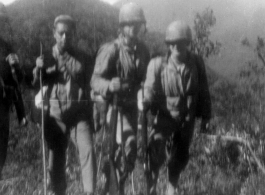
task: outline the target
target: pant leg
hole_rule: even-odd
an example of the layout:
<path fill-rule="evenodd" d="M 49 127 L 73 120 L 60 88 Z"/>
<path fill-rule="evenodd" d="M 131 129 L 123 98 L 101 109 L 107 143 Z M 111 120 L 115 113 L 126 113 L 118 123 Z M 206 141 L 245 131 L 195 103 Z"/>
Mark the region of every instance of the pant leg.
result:
<path fill-rule="evenodd" d="M 150 164 L 151 177 L 150 182 L 150 194 L 156 194 L 156 186 L 160 167 L 162 166 L 164 162 L 167 162 L 169 178 L 169 185 L 173 184 L 175 189 L 180 173 L 185 167 L 187 164 L 189 156 L 189 149 L 190 141 L 192 137 L 194 125 L 194 122 L 192 123 L 185 124 L 184 127 L 180 128 L 180 125 L 169 117 L 162 115 L 158 115 L 157 119 L 153 127 L 152 132 L 150 136 L 149 146 Z M 172 135 L 176 135 L 173 138 Z"/>
<path fill-rule="evenodd" d="M 96 183 L 96 170 L 97 172 L 95 158 L 93 147 L 92 131 L 87 121 L 81 121 L 77 123 L 77 125 L 72 129 L 71 130 L 70 135 L 72 140 L 75 144 L 78 149 L 79 153 L 80 164 L 82 173 L 84 191 L 90 193 L 94 193 L 94 191 Z"/>
<path fill-rule="evenodd" d="M 1 174 L 3 169 L 7 154 L 8 143 L 9 131 L 9 114 L 8 109 L 5 113 L 4 110 L 0 111 L 0 177 L 1 179 Z"/>
<path fill-rule="evenodd" d="M 129 108 L 131 109 L 125 108 L 127 109 L 122 108 L 122 121 L 120 111 L 118 112 L 117 129 L 116 137 L 116 141 L 119 147 L 115 154 L 115 164 L 117 171 L 118 169 L 119 175 L 120 193 L 123 194 L 124 192 L 124 184 L 129 172 L 131 172 L 134 168 L 135 163 L 137 155 L 136 135 L 137 125 L 137 108 L 135 105 L 135 108 L 133 107 Z M 107 117 L 107 126 L 109 127 L 112 109 L 110 105 L 110 109 L 108 110 Z M 122 159 L 121 142 L 123 138 L 125 157 L 125 163 L 123 157 Z M 105 168 L 106 171 L 105 171 L 107 178 L 106 184 L 108 184 L 108 170 Z M 105 190 L 103 191 L 108 191 L 108 186 L 105 186 Z M 123 125 L 123 129 L 122 129 L 121 128 L 121 121 Z M 104 167 L 108 167 L 107 163 Z"/>
<path fill-rule="evenodd" d="M 126 166 L 127 172 L 131 172 L 133 170 L 137 155 L 136 135 L 137 127 L 137 109 L 135 112 L 135 108 L 131 108 L 130 110 L 126 109 L 122 109 L 122 121 L 121 118 L 121 114 L 119 111 L 118 113 L 117 130 L 116 137 L 116 141 L 119 146 L 121 146 L 121 142 L 123 138 L 125 155 L 126 157 Z M 107 123 L 109 124 L 111 116 L 111 108 L 110 108 L 107 114 Z M 121 156 L 121 152 L 119 149 L 118 160 L 119 161 Z M 123 129 L 121 129 L 121 121 L 123 125 Z M 121 162 L 117 162 L 118 166 Z"/>
<path fill-rule="evenodd" d="M 137 152 L 136 138 L 137 124 L 137 114 L 131 113 L 126 112 L 126 110 L 123 110 L 122 116 L 123 116 L 121 121 L 121 117 L 120 113 L 119 113 L 117 129 L 117 138 L 116 136 L 117 143 L 121 144 L 121 137 L 123 138 L 125 155 L 126 157 L 126 166 L 127 172 L 132 172 L 134 168 L 135 160 L 136 162 Z M 121 123 L 122 121 L 123 127 L 123 132 L 122 134 Z"/>
<path fill-rule="evenodd" d="M 68 142 L 66 126 L 61 120 L 50 117 L 46 117 L 45 130 L 45 138 L 47 142 L 49 153 L 49 165 L 48 167 L 50 175 L 50 179 L 52 189 L 55 194 L 56 195 L 65 195 L 66 187 L 67 187 L 66 182 L 65 166 L 66 160 L 66 156 L 67 142 Z"/>
<path fill-rule="evenodd" d="M 159 170 L 165 161 L 166 157 L 165 150 L 166 140 L 163 134 L 157 128 L 157 126 L 154 126 L 152 130 L 151 134 L 149 137 L 149 147 L 148 145 L 150 164 L 150 181 L 149 185 L 150 187 L 149 191 L 151 195 L 156 195 L 156 189 L 157 181 L 159 174 Z"/>
<path fill-rule="evenodd" d="M 185 126 L 179 130 L 176 131 L 174 136 L 173 138 L 173 142 L 171 155 L 172 157 L 168 163 L 169 181 L 171 185 L 175 188 L 177 187 L 177 183 L 181 172 L 184 170 L 188 163 L 189 159 L 189 149 L 193 134 L 194 128 L 194 121 L 183 124 Z"/>

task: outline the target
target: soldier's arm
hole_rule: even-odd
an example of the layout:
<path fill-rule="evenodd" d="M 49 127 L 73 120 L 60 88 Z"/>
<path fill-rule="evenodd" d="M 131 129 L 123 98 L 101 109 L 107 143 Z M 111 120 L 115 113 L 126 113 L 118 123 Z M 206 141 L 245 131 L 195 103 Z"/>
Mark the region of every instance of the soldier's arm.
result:
<path fill-rule="evenodd" d="M 24 105 L 21 92 L 17 90 L 16 93 L 17 98 L 15 102 L 14 100 L 14 103 L 18 119 L 19 123 L 21 123 L 26 116 L 25 111 Z"/>
<path fill-rule="evenodd" d="M 116 65 L 115 59 L 116 51 L 115 45 L 107 44 L 100 48 L 98 52 L 96 59 L 95 65 L 90 84 L 93 91 L 98 94 L 105 98 L 106 98 L 110 95 L 109 87 L 112 77 L 115 75 Z"/>
<path fill-rule="evenodd" d="M 26 117 L 25 109 L 23 100 L 21 92 L 18 87 L 15 89 L 16 99 L 15 98 L 14 103 L 18 119 L 19 124 L 24 125 L 26 125 L 27 122 Z M 15 80 L 15 79 L 18 80 L 14 82 L 18 82 L 17 85 L 19 85 L 23 78 L 23 74 L 18 64 L 17 63 L 13 65 L 13 69 L 14 73 L 11 73 L 16 75 L 16 78 L 12 78 Z"/>
<path fill-rule="evenodd" d="M 39 85 L 40 73 L 41 69 L 42 71 L 43 81 L 46 82 L 47 82 L 54 77 L 56 70 L 56 63 L 57 63 L 53 56 L 50 54 L 46 54 L 45 56 L 44 54 L 44 58 L 43 62 L 44 64 L 43 68 L 39 68 L 37 65 L 37 59 L 36 61 L 36 65 L 33 70 L 32 72 L 33 74 L 33 80 L 32 82 L 33 86 L 37 86 Z"/>
<path fill-rule="evenodd" d="M 200 69 L 199 71 L 198 71 L 200 75 L 199 76 L 200 81 L 199 82 L 199 106 L 200 104 L 199 113 L 200 111 L 199 116 L 204 120 L 209 120 L 211 117 L 211 100 L 209 90 L 208 82 L 206 73 L 205 66 L 203 59 L 200 57 L 198 57 L 198 65 Z"/>
<path fill-rule="evenodd" d="M 141 75 L 140 76 L 141 82 L 144 82 L 146 78 L 147 68 L 150 61 L 150 54 L 148 49 L 146 45 L 142 43 L 140 45 L 141 50 L 140 51 L 142 54 L 143 60 L 142 58 L 143 62 L 143 66 L 140 67 L 139 71 Z"/>
<path fill-rule="evenodd" d="M 16 72 L 14 72 L 16 75 L 17 79 L 19 83 L 22 82 L 23 78 L 23 73 L 18 63 L 17 63 L 13 65 L 14 71 Z"/>
<path fill-rule="evenodd" d="M 150 62 L 147 69 L 146 78 L 144 85 L 144 97 L 145 101 L 152 102 L 157 91 L 158 91 L 159 79 L 160 78 L 159 73 L 161 69 L 161 59 L 159 58 L 155 58 L 150 61 Z"/>

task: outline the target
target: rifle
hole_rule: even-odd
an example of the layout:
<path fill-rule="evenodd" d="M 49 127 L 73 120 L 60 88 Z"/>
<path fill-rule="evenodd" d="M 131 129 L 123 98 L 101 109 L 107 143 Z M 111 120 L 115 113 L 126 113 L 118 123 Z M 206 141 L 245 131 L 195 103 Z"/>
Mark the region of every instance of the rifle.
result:
<path fill-rule="evenodd" d="M 121 168 L 123 172 L 123 173 L 124 174 L 120 175 L 119 182 L 119 186 L 120 194 L 123 194 L 124 186 L 125 179 L 126 179 L 128 175 L 126 163 L 126 158 L 124 146 L 123 131 L 123 111 L 121 107 L 118 107 L 118 109 L 120 114 L 120 118 L 121 134 L 121 148 L 122 158 L 121 163 L 122 167 Z"/>
<path fill-rule="evenodd" d="M 109 181 L 109 195 L 118 195 L 123 194 L 121 190 L 123 190 L 121 187 L 122 183 L 127 176 L 126 165 L 126 159 L 124 147 L 123 136 L 123 113 L 122 108 L 118 105 L 119 101 L 118 97 L 119 93 L 114 93 L 113 100 L 113 104 L 111 116 L 110 125 L 111 136 L 110 145 L 110 170 Z M 124 164 L 123 171 L 124 169 L 124 174 L 119 176 L 119 182 L 118 180 L 116 172 L 115 163 L 116 139 L 117 127 L 118 115 L 120 113 L 121 136 L 121 143 L 122 157 Z M 119 64 L 117 71 L 117 72 L 121 79 L 123 78 L 121 68 Z"/>
<path fill-rule="evenodd" d="M 143 158 L 144 160 L 143 165 L 144 169 L 145 179 L 146 186 L 144 194 L 147 195 L 149 195 L 150 186 L 149 185 L 150 172 L 149 163 L 148 146 L 148 129 L 147 112 L 147 107 L 145 103 L 143 102 L 142 120 L 142 140 Z M 142 85 L 142 99 L 144 102 L 144 85 Z"/>
<path fill-rule="evenodd" d="M 116 172 L 115 163 L 115 159 L 116 141 L 117 124 L 118 116 L 118 95 L 116 92 L 113 97 L 113 102 L 111 115 L 110 124 L 110 132 L 109 130 L 110 135 L 110 139 L 109 146 L 110 150 L 109 159 L 109 168 L 110 166 L 109 175 L 109 195 L 119 195 L 119 187 L 118 180 Z"/>

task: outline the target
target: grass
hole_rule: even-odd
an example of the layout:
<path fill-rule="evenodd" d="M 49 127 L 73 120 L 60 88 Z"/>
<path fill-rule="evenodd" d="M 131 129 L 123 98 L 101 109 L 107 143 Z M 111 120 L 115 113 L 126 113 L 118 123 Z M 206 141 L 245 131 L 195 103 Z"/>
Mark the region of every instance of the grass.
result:
<path fill-rule="evenodd" d="M 233 163 L 227 160 L 228 156 L 225 149 L 220 146 L 214 146 L 210 154 L 206 153 L 205 149 L 209 144 L 196 135 L 190 150 L 191 152 L 191 158 L 187 167 L 180 177 L 178 194 L 183 195 L 258 195 L 265 194 L 264 181 L 265 177 L 254 169 L 248 170 L 247 166 L 241 161 Z M 43 175 L 42 164 L 41 141 L 41 131 L 36 125 L 30 122 L 27 128 L 17 128 L 14 121 L 11 125 L 7 160 L 3 172 L 3 180 L 0 181 L 0 195 L 39 195 L 43 194 Z M 82 195 L 82 184 L 80 174 L 80 170 L 75 147 L 69 143 L 67 163 L 67 195 Z M 130 175 L 126 183 L 126 194 L 131 195 L 140 193 L 144 188 L 144 175 L 140 157 L 136 160 L 136 165 L 132 176 Z M 157 188 L 158 194 L 165 194 L 166 190 L 166 168 L 162 167 L 160 171 L 160 175 Z M 104 178 L 100 171 L 98 175 L 96 194 L 100 194 L 103 188 Z M 101 145 L 95 145 L 96 157 L 100 156 Z M 14 115 L 12 115 L 10 120 L 15 121 Z"/>

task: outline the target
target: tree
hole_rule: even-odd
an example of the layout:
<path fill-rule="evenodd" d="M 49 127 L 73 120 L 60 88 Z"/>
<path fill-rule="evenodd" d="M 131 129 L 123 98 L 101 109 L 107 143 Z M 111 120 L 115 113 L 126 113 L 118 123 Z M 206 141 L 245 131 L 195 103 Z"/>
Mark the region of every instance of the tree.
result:
<path fill-rule="evenodd" d="M 210 39 L 211 29 L 216 23 L 216 19 L 213 12 L 210 8 L 206 8 L 202 13 L 198 13 L 195 15 L 194 24 L 194 29 L 193 27 L 195 34 L 193 40 L 192 46 L 192 50 L 199 55 L 204 57 L 207 58 L 211 55 L 213 55 L 218 54 L 221 46 L 221 43 L 216 41 L 217 42 L 214 42 Z"/>

